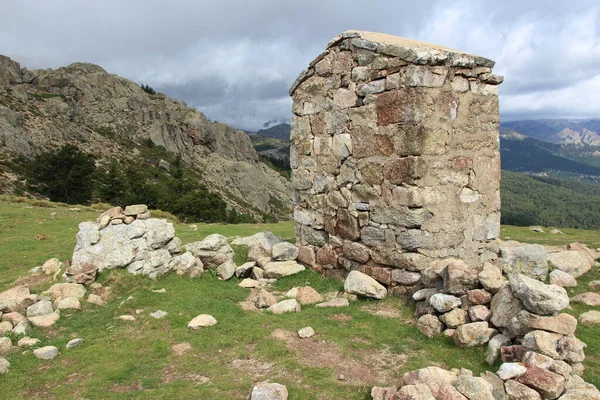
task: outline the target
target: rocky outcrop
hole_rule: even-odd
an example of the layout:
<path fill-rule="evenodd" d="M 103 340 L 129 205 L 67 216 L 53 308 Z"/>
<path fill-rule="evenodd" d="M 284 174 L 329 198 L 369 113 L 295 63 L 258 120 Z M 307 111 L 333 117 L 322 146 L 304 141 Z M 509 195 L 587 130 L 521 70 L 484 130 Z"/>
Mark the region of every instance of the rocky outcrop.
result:
<path fill-rule="evenodd" d="M 281 218 L 291 215 L 290 194 L 287 182 L 277 173 L 260 162 L 251 142 L 245 133 L 224 124 L 210 122 L 203 114 L 181 102 L 160 94 L 146 94 L 136 83 L 109 73 L 97 65 L 77 63 L 57 69 L 29 71 L 7 57 L 0 56 L 0 159 L 20 155 L 31 157 L 43 151 L 48 151 L 65 144 L 74 144 L 97 157 L 97 162 L 101 164 L 113 159 L 138 163 L 153 161 L 140 159 L 137 146 L 147 139 L 182 157 L 183 162 L 202 173 L 202 179 L 212 191 L 219 192 L 225 201 L 242 212 L 256 214 L 271 214 Z M 13 185 L 8 175 L 0 175 L 0 188 L 9 191 Z"/>

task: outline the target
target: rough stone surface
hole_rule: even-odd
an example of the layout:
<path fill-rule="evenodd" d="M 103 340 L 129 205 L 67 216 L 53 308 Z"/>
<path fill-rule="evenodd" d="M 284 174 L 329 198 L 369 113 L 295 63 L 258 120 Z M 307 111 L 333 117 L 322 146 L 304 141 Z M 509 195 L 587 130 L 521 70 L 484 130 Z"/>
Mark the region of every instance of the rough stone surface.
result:
<path fill-rule="evenodd" d="M 313 328 L 311 327 L 307 327 L 300 329 L 298 332 L 298 336 L 301 338 L 309 338 L 315 335 L 315 332 Z"/>
<path fill-rule="evenodd" d="M 456 374 L 438 367 L 428 367 L 417 370 L 408 372 L 403 375 L 403 381 L 405 385 L 413 385 L 424 384 L 428 386 L 434 396 L 438 396 L 442 387 L 449 385 L 453 385 L 457 380 Z"/>
<path fill-rule="evenodd" d="M 27 316 L 28 318 L 41 316 L 55 312 L 51 301 L 47 300 L 42 300 L 27 308 Z"/>
<path fill-rule="evenodd" d="M 59 319 L 60 315 L 57 310 L 57 312 L 55 312 L 39 316 L 29 318 L 29 322 L 30 321 L 32 325 L 40 327 L 48 327 L 53 325 Z"/>
<path fill-rule="evenodd" d="M 288 393 L 287 388 L 283 385 L 276 383 L 263 383 L 256 384 L 253 389 L 251 395 L 250 400 L 288 400 Z"/>
<path fill-rule="evenodd" d="M 456 328 L 468 322 L 468 312 L 460 308 L 456 308 L 442 315 L 439 319 L 449 328 Z"/>
<path fill-rule="evenodd" d="M 57 348 L 53 346 L 44 346 L 46 347 L 39 348 L 34 350 L 33 353 L 36 358 L 44 360 L 49 360 L 54 358 L 59 355 L 59 352 Z"/>
<path fill-rule="evenodd" d="M 492 315 L 491 310 L 490 312 L 489 308 L 484 305 L 477 305 L 469 307 L 468 313 L 470 320 L 474 322 L 481 321 L 489 321 Z"/>
<path fill-rule="evenodd" d="M 437 293 L 432 296 L 429 300 L 430 305 L 436 310 L 441 313 L 445 313 L 460 306 L 462 304 L 460 299 L 452 295 L 445 294 L 441 293 Z"/>
<path fill-rule="evenodd" d="M 0 357 L 0 375 L 6 374 L 8 372 L 10 365 L 10 364 L 4 357 Z"/>
<path fill-rule="evenodd" d="M 45 292 L 56 300 L 69 297 L 74 297 L 78 299 L 82 299 L 85 295 L 87 291 L 83 285 L 75 283 L 58 283 L 53 285 Z"/>
<path fill-rule="evenodd" d="M 189 322 L 187 326 L 191 329 L 193 330 L 197 330 L 203 327 L 208 327 L 213 326 L 217 324 L 217 320 L 212 316 L 207 314 L 201 314 L 194 318 Z"/>
<path fill-rule="evenodd" d="M 562 334 L 568 336 L 574 334 L 577 327 L 577 319 L 569 314 L 564 313 L 558 315 L 549 317 L 537 316 L 529 319 L 528 324 L 530 328 L 543 330 Z"/>
<path fill-rule="evenodd" d="M 441 334 L 444 328 L 444 326 L 437 316 L 429 314 L 427 314 L 420 317 L 417 321 L 417 327 L 421 333 L 430 338 Z"/>
<path fill-rule="evenodd" d="M 315 305 L 315 307 L 321 308 L 334 307 L 344 307 L 349 306 L 349 302 L 348 299 L 344 298 L 334 298 L 334 299 L 321 303 Z"/>
<path fill-rule="evenodd" d="M 461 347 L 470 347 L 484 344 L 488 342 L 497 331 L 489 326 L 488 322 L 482 321 L 484 322 L 475 322 L 462 325 L 457 328 L 453 338 L 456 344 Z"/>
<path fill-rule="evenodd" d="M 478 275 L 479 280 L 482 286 L 491 293 L 496 293 L 504 283 L 506 280 L 502 274 L 502 271 L 498 267 L 494 265 L 489 263 L 485 263 L 482 270 Z"/>
<path fill-rule="evenodd" d="M 300 312 L 301 308 L 300 304 L 294 299 L 287 299 L 289 300 L 284 300 L 274 304 L 269 307 L 267 310 L 274 314 L 281 314 L 289 312 Z"/>
<path fill-rule="evenodd" d="M 383 299 L 387 294 L 387 289 L 371 277 L 358 271 L 351 271 L 346 278 L 344 285 L 344 289 L 347 293 L 359 295 L 360 296 L 378 299 Z"/>
<path fill-rule="evenodd" d="M 560 375 L 554 373 L 542 368 L 537 367 L 527 363 L 527 371 L 515 379 L 516 381 L 534 389 L 541 394 L 543 398 L 554 399 L 558 398 L 565 388 L 565 378 Z"/>
<path fill-rule="evenodd" d="M 579 319 L 582 324 L 600 324 L 600 311 L 592 310 L 580 314 Z"/>
<path fill-rule="evenodd" d="M 10 352 L 12 348 L 12 342 L 10 338 L 6 337 L 0 337 L 0 355 L 4 355 Z"/>
<path fill-rule="evenodd" d="M 576 279 L 570 274 L 566 272 L 557 269 L 552 271 L 551 271 L 549 276 L 550 280 L 550 284 L 559 286 L 564 287 L 576 287 L 577 283 Z"/>
<path fill-rule="evenodd" d="M 322 296 L 314 289 L 308 286 L 303 287 L 297 287 L 293 288 L 285 294 L 285 297 L 291 298 L 295 298 L 301 305 L 313 304 L 322 302 L 323 300 Z"/>
<path fill-rule="evenodd" d="M 545 280 L 548 272 L 548 254 L 543 246 L 534 244 L 524 244 L 512 241 L 500 243 L 500 253 L 503 263 L 503 269 L 504 273 L 515 274 L 522 274 L 528 277 L 540 280 Z"/>
<path fill-rule="evenodd" d="M 512 379 L 522 375 L 528 370 L 522 363 L 512 363 L 503 363 L 500 367 L 497 373 L 498 377 L 504 380 Z"/>
<path fill-rule="evenodd" d="M 68 342 L 65 347 L 68 349 L 70 349 L 76 347 L 80 345 L 84 342 L 84 339 L 82 338 L 75 338 L 77 339 L 73 339 Z"/>
<path fill-rule="evenodd" d="M 542 400 L 541 395 L 536 391 L 523 384 L 518 382 L 514 380 L 507 380 L 505 383 L 505 389 L 509 400 Z"/>
<path fill-rule="evenodd" d="M 274 260 L 279 261 L 295 260 L 299 256 L 299 251 L 297 247 L 291 243 L 285 242 L 281 242 L 283 243 L 278 243 L 274 244 L 271 251 L 271 255 Z"/>
<path fill-rule="evenodd" d="M 40 340 L 36 338 L 31 338 L 27 336 L 22 338 L 17 342 L 17 346 L 24 348 L 32 347 L 40 343 Z"/>
<path fill-rule="evenodd" d="M 466 375 L 460 375 L 457 380 L 455 386 L 458 391 L 470 400 L 495 400 L 493 393 L 493 385 L 488 382 L 483 378 Z"/>
<path fill-rule="evenodd" d="M 512 342 L 510 337 L 504 334 L 500 334 L 494 336 L 489 340 L 488 345 L 486 352 L 486 361 L 489 365 L 493 365 L 497 360 L 500 356 L 501 352 L 501 348 L 504 346 L 509 346 Z"/>
<path fill-rule="evenodd" d="M 568 273 L 575 278 L 577 278 L 589 271 L 593 263 L 589 261 L 587 257 L 581 251 L 577 251 L 565 250 L 567 251 L 556 252 L 548 254 L 548 261 L 557 269 Z"/>
<path fill-rule="evenodd" d="M 569 301 L 582 303 L 589 306 L 600 306 L 600 295 L 599 293 L 589 292 L 584 292 L 586 293 L 581 293 L 577 295 L 570 299 L 571 300 Z"/>
<path fill-rule="evenodd" d="M 0 293 L 0 311 L 9 313 L 12 311 L 21 311 L 19 307 L 22 303 L 28 299 L 30 295 L 29 288 L 26 286 L 17 286 Z"/>
<path fill-rule="evenodd" d="M 514 274 L 509 277 L 511 289 L 515 297 L 522 301 L 524 306 L 533 313 L 541 315 L 552 315 L 564 309 L 569 303 L 569 299 L 565 289 L 555 285 L 547 285 L 541 282 L 521 274 Z"/>
<path fill-rule="evenodd" d="M 292 260 L 287 261 L 275 261 L 267 263 L 264 267 L 264 278 L 272 278 L 279 279 L 288 276 L 292 275 L 305 270 L 304 266 Z"/>

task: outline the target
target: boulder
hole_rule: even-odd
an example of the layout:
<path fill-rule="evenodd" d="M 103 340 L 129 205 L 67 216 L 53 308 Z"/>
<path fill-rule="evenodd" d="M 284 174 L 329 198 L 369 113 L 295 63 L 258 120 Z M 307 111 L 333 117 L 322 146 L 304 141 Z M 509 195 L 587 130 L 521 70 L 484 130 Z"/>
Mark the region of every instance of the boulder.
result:
<path fill-rule="evenodd" d="M 490 263 L 485 263 L 482 270 L 478 275 L 479 281 L 483 288 L 491 293 L 495 294 L 500 288 L 506 280 L 502 274 L 502 271 L 496 266 Z"/>
<path fill-rule="evenodd" d="M 470 400 L 495 400 L 493 393 L 494 386 L 481 377 L 475 377 L 464 374 L 460 374 L 454 386 L 458 391 Z"/>
<path fill-rule="evenodd" d="M 51 301 L 47 300 L 42 300 L 35 303 L 27 308 L 27 318 L 42 316 L 43 315 L 49 314 L 54 312 L 53 306 Z"/>
<path fill-rule="evenodd" d="M 371 277 L 358 271 L 351 271 L 346 278 L 344 285 L 345 292 L 356 295 L 378 299 L 382 299 L 386 297 L 387 293 L 387 289 Z"/>
<path fill-rule="evenodd" d="M 270 306 L 268 309 L 271 313 L 276 314 L 281 314 L 289 312 L 300 312 L 301 308 L 300 304 L 294 299 L 288 299 L 279 302 Z"/>
<path fill-rule="evenodd" d="M 575 278 L 577 278 L 589 271 L 594 263 L 589 261 L 585 255 L 579 251 L 566 250 L 564 251 L 556 252 L 548 254 L 548 261 L 557 269 L 568 273 Z"/>
<path fill-rule="evenodd" d="M 39 327 L 48 327 L 53 325 L 59 319 L 60 315 L 58 311 L 55 312 L 39 316 L 29 318 L 29 322 L 30 321 L 32 325 Z"/>
<path fill-rule="evenodd" d="M 481 322 L 475 322 L 462 325 L 457 328 L 453 338 L 455 343 L 460 347 L 469 347 L 481 345 L 487 343 L 497 331 L 489 326 L 487 322 L 483 321 Z"/>
<path fill-rule="evenodd" d="M 299 254 L 299 250 L 294 244 L 286 242 L 277 243 L 272 246 L 271 255 L 272 259 L 277 261 L 281 261 L 296 260 Z"/>
<path fill-rule="evenodd" d="M 382 387 L 374 386 L 371 390 L 371 396 L 372 400 L 397 400 L 397 387 Z"/>
<path fill-rule="evenodd" d="M 154 251 L 147 251 L 137 255 L 135 260 L 127 266 L 127 270 L 134 275 L 140 274 L 145 275 L 153 279 L 163 275 L 169 271 L 169 264 L 172 258 L 171 253 L 166 249 L 161 249 Z"/>
<path fill-rule="evenodd" d="M 4 312 L 9 313 L 13 311 L 21 312 L 20 305 L 30 298 L 30 294 L 28 286 L 17 286 L 0 293 L 0 312 Z"/>
<path fill-rule="evenodd" d="M 283 385 L 276 383 L 268 383 L 264 382 L 258 384 L 253 388 L 250 400 L 288 400 L 288 393 L 287 388 Z"/>
<path fill-rule="evenodd" d="M 58 283 L 51 286 L 45 293 L 49 294 L 53 299 L 57 300 L 62 298 L 73 297 L 80 299 L 84 297 L 87 291 L 83 285 L 75 283 Z"/>
<path fill-rule="evenodd" d="M 197 330 L 201 328 L 202 327 L 208 327 L 213 326 L 217 324 L 217 320 L 212 316 L 207 314 L 201 314 L 194 318 L 188 323 L 187 327 L 193 330 Z"/>
<path fill-rule="evenodd" d="M 408 372 L 403 375 L 403 381 L 405 385 L 413 385 L 424 384 L 428 386 L 431 392 L 435 397 L 439 396 L 441 388 L 447 385 L 453 385 L 457 380 L 456 374 L 438 367 L 427 367 L 417 370 Z"/>
<path fill-rule="evenodd" d="M 456 295 L 463 295 L 469 290 L 477 287 L 479 283 L 477 271 L 469 268 L 463 260 L 455 260 L 453 259 L 442 272 L 443 283 L 445 292 Z"/>
<path fill-rule="evenodd" d="M 443 324 L 440 321 L 436 315 L 427 314 L 420 317 L 417 321 L 417 327 L 421 333 L 422 333 L 427 337 L 431 338 L 437 336 L 441 334 L 444 328 Z"/>
<path fill-rule="evenodd" d="M 42 266 L 42 271 L 43 271 L 45 275 L 53 275 L 58 272 L 61 268 L 62 264 L 58 258 L 54 258 L 47 260 Z"/>
<path fill-rule="evenodd" d="M 11 351 L 12 349 L 12 342 L 10 338 L 6 337 L 0 337 L 0 355 L 5 355 Z"/>
<path fill-rule="evenodd" d="M 190 251 L 179 255 L 173 256 L 169 262 L 168 269 L 174 271 L 178 275 L 188 275 L 192 278 L 197 278 L 201 277 L 204 271 L 203 265 L 201 260 L 193 255 Z"/>
<path fill-rule="evenodd" d="M 460 308 L 456 308 L 440 316 L 440 320 L 449 328 L 456 328 L 468 322 L 468 313 L 464 310 Z"/>
<path fill-rule="evenodd" d="M 529 319 L 528 324 L 530 328 L 548 331 L 558 333 L 566 336 L 573 335 L 577 327 L 577 319 L 569 314 L 564 313 L 554 316 L 535 316 Z"/>
<path fill-rule="evenodd" d="M 525 385 L 535 390 L 542 395 L 543 398 L 554 399 L 558 398 L 563 392 L 565 388 L 565 378 L 560 375 L 539 367 L 527 363 L 527 371 L 515 379 L 516 381 Z"/>
<path fill-rule="evenodd" d="M 491 293 L 483 289 L 472 289 L 474 290 L 469 290 L 467 293 L 468 300 L 473 304 L 478 305 L 483 305 L 487 304 L 491 301 L 492 297 Z"/>
<path fill-rule="evenodd" d="M 235 255 L 234 251 L 227 242 L 227 238 L 225 236 L 218 234 L 211 234 L 201 241 L 191 243 L 185 246 L 185 249 L 201 260 L 205 268 L 213 269 L 226 262 L 227 261 L 234 262 Z"/>
<path fill-rule="evenodd" d="M 22 338 L 17 342 L 18 346 L 22 348 L 32 347 L 40 343 L 40 340 L 36 338 L 31 338 L 27 336 Z"/>
<path fill-rule="evenodd" d="M 264 278 L 272 278 L 279 279 L 288 276 L 292 275 L 305 270 L 304 266 L 295 261 L 292 260 L 288 261 L 275 261 L 267 263 L 264 267 Z"/>
<path fill-rule="evenodd" d="M 565 390 L 559 400 L 579 400 L 583 399 L 588 400 L 600 400 L 600 392 L 594 385 L 584 382 L 582 378 L 578 376 L 572 375 L 567 378 L 565 385 Z"/>
<path fill-rule="evenodd" d="M 295 298 L 301 305 L 313 304 L 322 302 L 323 300 L 322 296 L 314 289 L 308 286 L 303 287 L 297 287 L 293 288 L 286 293 L 285 297 L 291 298 Z"/>
<path fill-rule="evenodd" d="M 445 313 L 451 310 L 461 306 L 461 300 L 455 296 L 442 293 L 437 293 L 432 296 L 429 300 L 429 304 L 436 310 L 441 313 Z"/>
<path fill-rule="evenodd" d="M 516 336 L 521 333 L 521 327 L 517 317 L 519 313 L 523 310 L 523 305 L 521 301 L 513 295 L 510 285 L 506 282 L 493 297 L 491 302 L 490 309 L 492 315 L 490 319 L 490 322 L 504 333 L 512 337 Z"/>
<path fill-rule="evenodd" d="M 497 360 L 501 353 L 502 346 L 508 346 L 512 343 L 511 338 L 503 334 L 499 334 L 494 336 L 489 340 L 488 345 L 486 352 L 486 361 L 489 365 L 493 365 Z"/>
<path fill-rule="evenodd" d="M 229 260 L 219 265 L 216 269 L 217 275 L 220 280 L 228 280 L 232 278 L 235 274 L 236 268 L 236 264 Z"/>
<path fill-rule="evenodd" d="M 79 264 L 74 264 L 68 267 L 63 275 L 63 279 L 67 282 L 76 283 L 85 285 L 89 285 L 95 282 L 98 270 L 97 266 L 87 263 L 77 263 Z"/>
<path fill-rule="evenodd" d="M 436 400 L 431 391 L 429 387 L 425 384 L 419 384 L 415 385 L 406 385 L 400 388 L 396 394 L 396 399 L 422 400 Z"/>
<path fill-rule="evenodd" d="M 481 321 L 489 321 L 492 315 L 491 310 L 490 312 L 489 308 L 484 305 L 477 305 L 469 307 L 469 308 L 468 312 L 470 320 L 474 322 Z"/>
<path fill-rule="evenodd" d="M 600 306 L 600 294 L 592 292 L 584 292 L 586 293 L 581 293 L 575 296 L 570 299 L 571 302 L 578 302 L 584 304 L 588 306 L 594 306 L 592 307 Z"/>
<path fill-rule="evenodd" d="M 39 359 L 46 360 L 52 359 L 58 356 L 59 352 L 57 348 L 53 346 L 44 346 L 46 347 L 39 348 L 34 350 L 33 353 L 35 357 Z"/>
<path fill-rule="evenodd" d="M 0 336 L 5 336 L 7 333 L 12 331 L 13 327 L 12 323 L 9 321 L 2 321 L 4 322 L 0 322 Z"/>
<path fill-rule="evenodd" d="M 250 261 L 251 262 L 247 262 L 236 268 L 235 275 L 237 278 L 242 279 L 251 277 L 253 270 L 253 269 L 256 265 L 256 262 Z"/>
<path fill-rule="evenodd" d="M 515 297 L 521 300 L 526 309 L 536 314 L 543 315 L 552 315 L 564 309 L 569 303 L 569 299 L 565 289 L 555 285 L 547 285 L 541 282 L 521 274 L 512 274 L 509 278 L 511 289 Z"/>
<path fill-rule="evenodd" d="M 527 372 L 527 368 L 521 363 L 510 362 L 506 363 L 502 363 L 497 373 L 498 377 L 504 380 L 512 379 L 520 376 Z"/>
<path fill-rule="evenodd" d="M 546 250 L 543 246 L 535 244 L 523 244 L 512 240 L 507 242 L 501 242 L 499 247 L 501 259 L 503 263 L 503 272 L 510 274 L 522 274 L 528 277 L 540 280 L 545 280 L 548 272 L 548 256 Z"/>
<path fill-rule="evenodd" d="M 576 279 L 570 274 L 566 272 L 557 269 L 552 271 L 551 271 L 549 276 L 550 280 L 550 284 L 555 285 L 562 287 L 576 287 L 577 283 Z"/>
<path fill-rule="evenodd" d="M 259 293 L 256 302 L 256 307 L 261 309 L 264 308 L 268 308 L 273 305 L 277 303 L 277 298 L 271 293 L 266 290 L 262 289 Z"/>
<path fill-rule="evenodd" d="M 132 205 L 126 206 L 125 210 L 123 212 L 125 216 L 137 216 L 138 214 L 142 214 L 147 213 L 148 209 L 147 205 L 141 204 L 137 205 Z"/>
<path fill-rule="evenodd" d="M 507 380 L 505 383 L 505 389 L 508 396 L 509 400 L 542 400 L 541 395 L 536 391 L 523 384 L 518 382 L 514 380 Z"/>
<path fill-rule="evenodd" d="M 334 299 L 321 303 L 315 305 L 315 307 L 319 308 L 323 308 L 334 307 L 334 308 L 339 307 L 345 307 L 349 306 L 349 302 L 347 298 L 334 298 Z"/>

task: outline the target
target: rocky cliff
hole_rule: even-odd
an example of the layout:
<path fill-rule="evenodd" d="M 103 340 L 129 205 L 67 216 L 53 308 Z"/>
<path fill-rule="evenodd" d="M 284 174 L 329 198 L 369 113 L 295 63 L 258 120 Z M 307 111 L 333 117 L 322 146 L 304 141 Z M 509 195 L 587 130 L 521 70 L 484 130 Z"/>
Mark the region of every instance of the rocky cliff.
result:
<path fill-rule="evenodd" d="M 246 134 L 224 124 L 211 122 L 200 112 L 162 94 L 148 94 L 135 83 L 107 72 L 99 66 L 85 63 L 76 63 L 54 70 L 50 69 L 29 71 L 7 57 L 0 55 L 0 163 L 4 161 L 5 165 L 0 171 L 0 192 L 9 193 L 16 176 L 6 167 L 6 161 L 17 155 L 32 157 L 41 152 L 57 148 L 65 144 L 75 144 L 80 148 L 95 155 L 99 164 L 106 163 L 109 159 L 130 160 L 140 154 L 134 146 L 150 139 L 154 144 L 163 146 L 166 150 L 180 155 L 183 162 L 202 173 L 202 178 L 211 190 L 219 192 L 230 205 L 240 211 L 257 215 L 270 214 L 282 218 L 290 213 L 290 191 L 286 181 L 260 161 Z M 125 140 L 134 147 L 121 145 Z"/>

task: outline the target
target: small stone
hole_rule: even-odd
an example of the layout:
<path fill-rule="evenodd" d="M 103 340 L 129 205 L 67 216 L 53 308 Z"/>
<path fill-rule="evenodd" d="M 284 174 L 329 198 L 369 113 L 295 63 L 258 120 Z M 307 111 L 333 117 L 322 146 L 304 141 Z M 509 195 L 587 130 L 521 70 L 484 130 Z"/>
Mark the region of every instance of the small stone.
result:
<path fill-rule="evenodd" d="M 105 306 L 106 303 L 102 299 L 101 297 L 95 294 L 90 294 L 87 299 L 87 302 L 93 304 L 100 306 Z"/>
<path fill-rule="evenodd" d="M 259 282 L 260 281 L 249 278 L 245 278 L 237 285 L 244 288 L 255 288 L 259 286 Z"/>
<path fill-rule="evenodd" d="M 167 293 L 166 289 L 164 288 L 160 288 L 162 289 L 153 289 L 152 292 L 155 293 Z"/>
<path fill-rule="evenodd" d="M 4 355 L 10 352 L 12 348 L 12 342 L 10 338 L 6 337 L 0 337 L 0 355 Z"/>
<path fill-rule="evenodd" d="M 452 338 L 454 335 L 456 330 L 454 329 L 445 329 L 443 332 L 443 334 L 445 337 Z"/>
<path fill-rule="evenodd" d="M 29 320 L 34 326 L 41 327 L 48 327 L 52 325 L 59 319 L 60 315 L 58 311 L 48 314 L 29 318 Z"/>
<path fill-rule="evenodd" d="M 42 269 L 45 275 L 53 275 L 58 272 L 61 268 L 62 264 L 59 260 L 58 258 L 53 258 L 48 260 L 43 264 Z"/>
<path fill-rule="evenodd" d="M 56 301 L 56 308 L 60 310 L 67 309 L 73 309 L 80 310 L 81 308 L 80 300 L 75 297 L 68 297 L 66 298 L 62 298 Z"/>
<path fill-rule="evenodd" d="M 303 265 L 299 264 L 296 261 L 291 260 L 287 261 L 276 261 L 270 262 L 264 265 L 264 278 L 273 278 L 278 279 L 304 271 L 306 269 Z"/>
<path fill-rule="evenodd" d="M 469 347 L 481 345 L 487 343 L 497 331 L 489 326 L 488 322 L 475 322 L 473 323 L 465 324 L 458 327 L 453 338 L 455 343 L 460 347 Z"/>
<path fill-rule="evenodd" d="M 474 322 L 481 321 L 489 321 L 489 318 L 490 320 L 492 314 L 488 307 L 484 305 L 474 305 L 476 306 L 471 306 L 468 311 L 470 319 Z"/>
<path fill-rule="evenodd" d="M 150 313 L 149 316 L 156 319 L 161 319 L 167 316 L 168 314 L 168 313 L 162 310 L 157 310 L 157 311 Z"/>
<path fill-rule="evenodd" d="M 0 375 L 6 374 L 7 373 L 10 366 L 10 364 L 4 357 L 0 357 Z"/>
<path fill-rule="evenodd" d="M 492 297 L 491 293 L 490 293 L 483 289 L 472 289 L 474 290 L 469 290 L 467 293 L 468 298 L 473 304 L 478 305 L 483 305 L 487 304 L 491 301 Z"/>
<path fill-rule="evenodd" d="M 468 313 L 464 310 L 460 308 L 456 308 L 447 313 L 443 314 L 440 319 L 447 327 L 452 328 L 456 328 L 461 325 L 464 325 L 468 320 Z"/>
<path fill-rule="evenodd" d="M 59 352 L 57 348 L 53 346 L 47 346 L 33 350 L 33 355 L 39 359 L 47 360 L 52 359 L 58 356 Z"/>
<path fill-rule="evenodd" d="M 302 305 L 312 304 L 322 302 L 323 298 L 316 290 L 308 286 L 304 286 L 306 287 L 293 288 L 285 294 L 285 297 L 294 298 Z"/>
<path fill-rule="evenodd" d="M 68 342 L 65 347 L 68 349 L 81 345 L 84 341 L 84 339 L 82 338 L 75 338 L 77 339 L 73 339 Z"/>
<path fill-rule="evenodd" d="M 135 322 L 136 320 L 135 316 L 131 315 L 122 315 L 118 317 L 119 319 L 124 321 Z"/>
<path fill-rule="evenodd" d="M 579 317 L 580 322 L 583 324 L 600 324 L 600 311 L 592 310 L 586 312 L 581 314 Z"/>
<path fill-rule="evenodd" d="M 261 289 L 256 302 L 256 307 L 261 309 L 263 308 L 267 308 L 277 303 L 277 300 L 275 296 L 271 293 L 266 290 L 262 289 Z"/>
<path fill-rule="evenodd" d="M 124 213 L 127 216 L 137 216 L 138 214 L 142 214 L 147 213 L 148 209 L 147 205 L 139 204 L 141 205 L 130 205 L 125 208 Z"/>
<path fill-rule="evenodd" d="M 4 322 L 0 322 L 0 336 L 3 336 L 12 331 L 13 327 L 12 323 L 9 321 L 2 321 Z"/>
<path fill-rule="evenodd" d="M 588 284 L 589 287 L 595 290 L 600 291 L 600 280 L 593 280 L 595 281 L 590 281 Z"/>
<path fill-rule="evenodd" d="M 346 293 L 355 294 L 361 296 L 379 299 L 383 299 L 387 294 L 387 289 L 371 277 L 358 271 L 351 271 L 346 278 L 344 285 L 344 289 Z"/>
<path fill-rule="evenodd" d="M 300 312 L 301 308 L 300 304 L 294 299 L 287 299 L 274 304 L 267 309 L 274 314 L 281 314 L 289 312 Z"/>
<path fill-rule="evenodd" d="M 42 300 L 32 305 L 27 308 L 27 318 L 42 316 L 48 314 L 53 313 L 54 311 L 52 304 L 49 300 Z"/>
<path fill-rule="evenodd" d="M 482 271 L 478 275 L 479 280 L 482 286 L 488 291 L 492 293 L 496 293 L 504 283 L 506 280 L 502 274 L 501 270 L 496 266 L 490 263 L 485 263 Z"/>
<path fill-rule="evenodd" d="M 441 334 L 444 328 L 442 323 L 435 315 L 427 314 L 420 317 L 417 321 L 417 327 L 421 333 L 422 333 L 427 337 L 431 338 Z"/>
<path fill-rule="evenodd" d="M 264 382 L 258 384 L 253 388 L 250 400 L 288 400 L 288 393 L 287 388 L 283 385 L 276 383 L 268 383 Z"/>
<path fill-rule="evenodd" d="M 424 289 L 421 289 L 415 292 L 412 297 L 416 302 L 425 300 L 428 301 L 431 297 L 432 296 L 438 292 L 438 290 L 434 288 L 428 288 Z"/>
<path fill-rule="evenodd" d="M 13 334 L 17 335 L 17 336 L 30 334 L 31 329 L 29 323 L 26 321 L 22 321 L 24 322 L 20 322 L 12 329 Z"/>
<path fill-rule="evenodd" d="M 23 348 L 24 347 L 31 347 L 36 345 L 41 342 L 40 341 L 40 340 L 36 338 L 31 338 L 27 336 L 22 338 L 17 342 L 17 344 L 18 346 Z"/>
<path fill-rule="evenodd" d="M 503 363 L 498 370 L 497 374 L 502 380 L 506 380 L 518 377 L 522 375 L 527 372 L 527 368 L 520 363 Z"/>
<path fill-rule="evenodd" d="M 307 327 L 300 329 L 298 332 L 298 336 L 301 338 L 309 338 L 315 335 L 315 332 L 313 328 L 311 327 Z"/>
<path fill-rule="evenodd" d="M 345 307 L 349 306 L 349 302 L 347 298 L 334 298 L 334 299 L 321 303 L 315 305 L 315 307 L 321 308 L 334 307 Z"/>
<path fill-rule="evenodd" d="M 217 321 L 213 316 L 205 314 L 201 314 L 196 317 L 189 322 L 187 326 L 191 329 L 196 330 L 202 327 L 208 327 L 213 326 L 217 324 Z"/>

